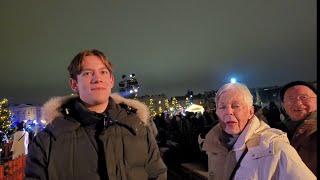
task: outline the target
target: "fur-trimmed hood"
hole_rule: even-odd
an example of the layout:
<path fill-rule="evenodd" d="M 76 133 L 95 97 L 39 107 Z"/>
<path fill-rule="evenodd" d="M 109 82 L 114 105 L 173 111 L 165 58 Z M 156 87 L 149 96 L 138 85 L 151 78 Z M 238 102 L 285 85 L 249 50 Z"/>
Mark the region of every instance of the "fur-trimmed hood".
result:
<path fill-rule="evenodd" d="M 68 112 L 68 108 L 62 109 L 62 106 L 70 101 L 75 99 L 78 98 L 78 95 L 68 95 L 66 96 L 54 97 L 49 100 L 45 103 L 44 104 L 42 108 L 42 113 L 43 117 L 46 122 L 45 124 L 49 124 L 56 118 L 63 115 L 62 113 L 64 110 L 67 114 Z M 131 107 L 136 110 L 136 114 L 139 119 L 145 124 L 147 124 L 149 120 L 150 113 L 148 107 L 144 104 L 139 101 L 130 99 L 127 99 L 122 97 L 117 93 L 112 93 L 110 96 L 114 101 L 117 104 L 125 104 L 130 107 Z"/>

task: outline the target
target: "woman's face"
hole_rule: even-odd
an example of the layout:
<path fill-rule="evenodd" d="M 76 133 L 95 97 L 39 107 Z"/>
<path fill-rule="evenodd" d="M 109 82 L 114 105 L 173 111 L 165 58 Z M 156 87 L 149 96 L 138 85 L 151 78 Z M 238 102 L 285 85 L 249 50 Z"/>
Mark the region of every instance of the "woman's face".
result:
<path fill-rule="evenodd" d="M 236 89 L 228 89 L 221 94 L 218 100 L 217 106 L 216 113 L 220 121 L 220 123 L 225 132 L 231 135 L 237 135 L 241 133 L 245 127 L 248 121 L 248 120 L 252 118 L 254 114 L 254 107 L 246 102 L 244 97 L 240 90 Z"/>

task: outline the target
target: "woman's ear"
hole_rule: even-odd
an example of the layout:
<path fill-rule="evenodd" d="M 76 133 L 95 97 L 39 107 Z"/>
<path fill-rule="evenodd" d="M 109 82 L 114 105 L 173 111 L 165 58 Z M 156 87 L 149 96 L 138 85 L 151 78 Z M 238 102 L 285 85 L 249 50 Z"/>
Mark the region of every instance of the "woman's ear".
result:
<path fill-rule="evenodd" d="M 254 115 L 254 106 L 251 106 L 249 110 L 249 115 L 250 113 L 249 118 L 250 120 Z"/>

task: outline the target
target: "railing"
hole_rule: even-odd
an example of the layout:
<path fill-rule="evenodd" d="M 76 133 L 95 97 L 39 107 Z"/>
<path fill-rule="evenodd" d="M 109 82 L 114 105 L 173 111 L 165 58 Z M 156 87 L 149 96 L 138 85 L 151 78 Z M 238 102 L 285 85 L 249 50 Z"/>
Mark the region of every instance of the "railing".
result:
<path fill-rule="evenodd" d="M 0 180 L 23 180 L 23 179 L 25 175 L 24 169 L 26 161 L 26 157 L 27 156 L 23 155 L 17 158 L 4 163 L 3 165 L 0 165 Z"/>

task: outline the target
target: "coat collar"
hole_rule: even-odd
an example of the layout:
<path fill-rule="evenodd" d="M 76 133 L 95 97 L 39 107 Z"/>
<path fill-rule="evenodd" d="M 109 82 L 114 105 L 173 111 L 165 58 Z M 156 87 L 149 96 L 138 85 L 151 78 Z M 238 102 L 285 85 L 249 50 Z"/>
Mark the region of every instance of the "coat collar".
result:
<path fill-rule="evenodd" d="M 301 134 L 304 133 L 305 131 L 309 131 L 307 132 L 311 133 L 317 130 L 317 111 L 313 112 L 311 112 L 308 116 L 300 121 L 293 121 L 290 119 L 284 123 L 288 130 L 290 134 L 294 135 L 295 133 L 296 135 L 297 130 L 301 131 L 297 133 Z"/>
<path fill-rule="evenodd" d="M 248 123 L 246 127 L 241 134 L 234 146 L 234 150 L 241 150 L 245 148 L 246 145 L 248 147 L 246 148 L 251 148 L 256 151 L 264 151 L 265 149 L 269 149 L 269 148 L 272 143 L 276 138 L 280 138 L 287 142 L 290 142 L 288 141 L 286 133 L 285 133 L 280 130 L 274 128 L 270 128 L 270 126 L 265 123 L 257 118 L 258 117 L 254 116 L 253 117 Z"/>
<path fill-rule="evenodd" d="M 310 113 L 296 130 L 294 134 L 296 136 L 304 134 L 306 136 L 315 133 L 317 130 L 317 111 Z"/>
<path fill-rule="evenodd" d="M 255 115 L 248 123 L 245 128 L 241 133 L 233 147 L 233 151 L 243 150 L 246 146 L 249 148 L 253 148 L 257 151 L 262 151 L 269 148 L 271 141 L 278 137 L 282 138 L 288 142 L 288 139 L 286 138 L 286 134 L 279 130 L 271 128 L 266 124 L 262 121 L 260 121 Z M 203 146 L 203 150 L 214 153 L 219 153 L 227 150 L 222 144 L 219 139 L 220 136 L 223 130 L 219 123 L 211 130 L 209 132 L 206 136 Z"/>
<path fill-rule="evenodd" d="M 64 114 L 69 114 L 70 109 L 68 108 L 67 104 L 71 102 L 76 100 L 78 97 L 78 95 L 68 95 L 66 96 L 58 97 L 54 97 L 49 100 L 43 105 L 42 109 L 42 113 L 43 117 L 46 122 L 45 124 L 49 124 L 53 121 L 58 117 L 62 116 Z M 114 101 L 115 105 L 124 104 L 133 108 L 136 109 L 136 115 L 143 124 L 147 124 L 150 115 L 148 107 L 144 104 L 136 100 L 128 99 L 126 99 L 122 97 L 118 94 L 114 93 L 110 95 L 110 98 Z"/>

